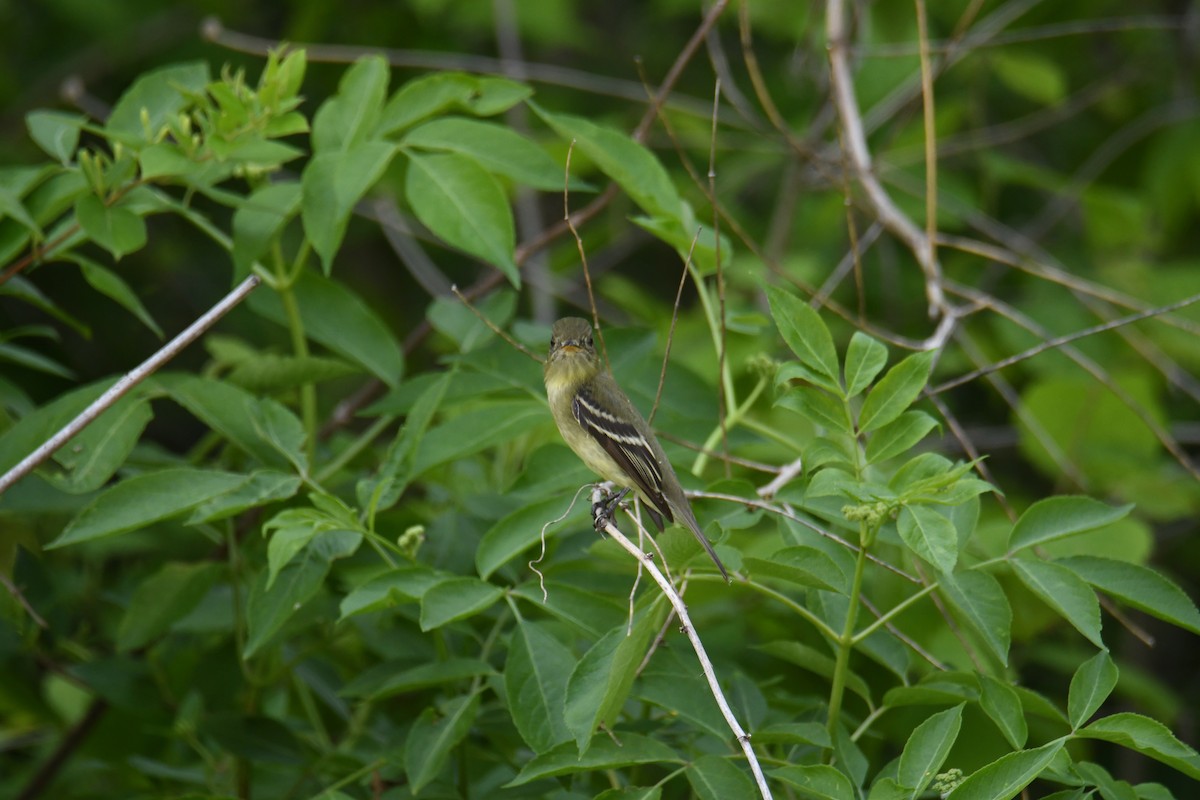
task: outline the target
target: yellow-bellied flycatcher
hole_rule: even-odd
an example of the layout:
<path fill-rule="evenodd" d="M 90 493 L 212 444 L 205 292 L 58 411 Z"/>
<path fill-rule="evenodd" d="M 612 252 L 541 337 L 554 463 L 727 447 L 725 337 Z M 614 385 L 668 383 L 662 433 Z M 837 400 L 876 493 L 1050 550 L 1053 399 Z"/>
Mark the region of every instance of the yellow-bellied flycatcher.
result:
<path fill-rule="evenodd" d="M 728 573 L 702 532 L 672 466 L 646 421 L 602 365 L 594 345 L 591 324 L 585 319 L 571 317 L 558 320 L 553 326 L 548 358 L 543 369 L 550 409 L 564 440 L 592 471 L 626 490 L 632 490 L 645 506 L 660 532 L 665 522 L 678 522 L 691 530 L 728 582 Z"/>

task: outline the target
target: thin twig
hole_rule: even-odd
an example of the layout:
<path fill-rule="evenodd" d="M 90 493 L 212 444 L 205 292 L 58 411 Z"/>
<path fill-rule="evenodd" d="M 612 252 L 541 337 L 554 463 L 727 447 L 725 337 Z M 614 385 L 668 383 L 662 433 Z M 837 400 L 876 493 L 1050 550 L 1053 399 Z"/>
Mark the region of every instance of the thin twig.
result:
<path fill-rule="evenodd" d="M 571 218 L 569 203 L 569 183 L 571 159 L 576 141 L 572 138 L 567 152 L 564 170 L 563 205 L 564 213 L 563 219 L 574 239 L 576 244 L 584 276 L 594 329 L 599 340 L 606 365 L 611 373 L 611 363 L 602 329 L 600 325 L 593 287 L 585 249 L 581 238 Z"/>
<path fill-rule="evenodd" d="M 920 50 L 920 66 L 922 89 L 926 169 L 926 228 L 925 233 L 930 251 L 930 258 L 935 264 L 937 260 L 937 204 L 938 200 L 937 181 L 937 141 L 935 123 L 935 99 L 933 89 L 933 74 L 930 61 L 927 18 L 925 0 L 914 0 L 916 12 Z"/>
<path fill-rule="evenodd" d="M 714 201 L 712 206 L 714 242 L 714 252 L 718 301 L 718 324 L 719 328 L 718 351 L 718 376 L 724 376 L 726 372 L 727 340 L 725 279 L 721 256 L 720 227 L 720 213 L 716 205 L 716 173 L 717 115 L 721 93 L 721 83 L 719 78 L 715 81 L 708 172 L 709 195 Z M 727 414 L 728 414 L 726 393 L 718 386 L 718 411 L 723 453 L 729 453 Z M 731 475 L 729 463 L 724 461 L 725 477 L 730 479 Z"/>
<path fill-rule="evenodd" d="M 505 59 L 469 53 L 321 44 L 308 42 L 290 42 L 291 47 L 304 50 L 308 63 L 332 63 L 351 64 L 366 54 L 379 54 L 393 67 L 408 68 L 425 71 L 462 71 L 476 74 L 505 76 Z M 559 65 L 525 61 L 523 65 L 531 82 L 574 89 L 593 94 L 639 102 L 644 98 L 635 82 Z M 283 42 L 227 29 L 218 17 L 211 16 L 201 21 L 200 32 L 203 39 L 226 49 L 262 57 L 279 48 Z M 707 99 L 675 95 L 667 104 L 673 108 L 702 118 L 708 115 Z M 726 124 L 740 124 L 735 116 L 727 115 Z"/>
<path fill-rule="evenodd" d="M 692 240 L 688 253 L 683 265 L 675 299 L 658 384 L 654 401 L 647 419 L 648 424 L 652 424 L 661 400 L 672 345 L 680 307 L 682 293 L 691 265 L 695 247 L 700 234 L 700 228 L 696 233 Z"/>
<path fill-rule="evenodd" d="M 539 363 L 544 363 L 544 359 L 539 356 L 514 339 L 476 308 L 459 289 L 456 285 L 452 285 L 449 290 L 479 319 L 491 330 L 507 342 L 511 346 Z"/>
<path fill-rule="evenodd" d="M 664 431 L 660 431 L 656 433 L 660 439 L 670 441 L 694 452 L 701 453 L 710 459 L 725 460 L 732 464 L 748 468 L 755 471 L 772 474 L 777 474 L 781 471 L 778 466 L 733 455 L 724 455 L 707 449 L 703 446 Z"/>
<path fill-rule="evenodd" d="M 84 714 L 68 732 L 55 750 L 39 768 L 20 792 L 16 795 L 15 800 L 32 800 L 41 796 L 61 772 L 65 763 L 83 742 L 108 709 L 108 703 L 102 699 L 94 699 Z"/>
<path fill-rule="evenodd" d="M 701 640 L 691 620 L 686 606 L 672 584 L 667 580 L 654 562 L 631 541 L 610 521 L 603 527 L 606 533 L 638 560 L 659 586 L 670 603 L 692 645 L 710 688 L 724 719 L 733 733 L 746 757 L 762 798 L 769 800 L 772 796 L 750 741 L 750 735 L 745 732 L 734 715 L 717 679 L 714 669 Z"/>
<path fill-rule="evenodd" d="M 26 612 L 38 627 L 45 629 L 50 628 L 46 622 L 31 605 L 8 575 L 0 570 L 0 582 Z"/>
<path fill-rule="evenodd" d="M 848 60 L 849 45 L 844 0 L 828 0 L 826 8 L 826 29 L 830 67 L 830 83 L 844 135 L 845 150 L 865 191 L 867 199 L 880 222 L 907 245 L 920 265 L 925 276 L 926 295 L 931 318 L 939 318 L 946 310 L 941 271 L 931 239 L 914 224 L 895 204 L 874 173 L 861 115 L 854 94 L 854 86 Z"/>
<path fill-rule="evenodd" d="M 939 397 L 926 393 L 925 396 L 933 403 L 970 460 L 974 463 L 974 468 L 984 480 L 997 488 L 996 498 L 1012 523 L 1016 521 L 1017 515 L 1005 496 L 1000 490 L 1000 485 L 991 472 L 985 461 L 957 417 Z"/>
<path fill-rule="evenodd" d="M 46 460 L 117 401 L 190 344 L 253 291 L 260 283 L 258 276 L 252 274 L 204 314 L 144 362 L 121 378 L 70 422 L 0 478 L 0 495 L 20 479 Z"/>
<path fill-rule="evenodd" d="M 1117 382 L 1095 361 L 1068 343 L 1060 348 L 1063 353 L 1116 396 L 1118 400 L 1133 412 L 1183 468 L 1195 479 L 1200 481 L 1200 469 L 1167 429 L 1125 388 Z M 1051 339 L 1048 332 L 1038 323 L 1012 306 L 969 287 L 947 281 L 947 288 L 955 293 L 986 306 L 1029 331 L 1045 339 Z"/>
<path fill-rule="evenodd" d="M 743 505 L 749 508 L 756 508 L 780 515 L 797 523 L 857 554 L 859 546 L 836 534 L 820 527 L 798 515 L 788 505 L 777 506 L 764 501 L 725 493 L 702 491 L 689 491 L 687 496 L 725 501 Z M 868 552 L 867 558 L 874 563 L 913 583 L 921 583 L 920 579 Z"/>
<path fill-rule="evenodd" d="M 803 472 L 803 457 L 796 459 L 783 467 L 775 478 L 757 490 L 759 497 L 765 500 L 772 500 L 781 489 Z"/>
<path fill-rule="evenodd" d="M 890 619 L 883 626 L 895 637 L 937 670 L 947 671 L 947 666 L 897 627 Z M 864 596 L 860 596 L 860 601 L 868 611 L 878 619 L 883 616 L 876 606 Z"/>
<path fill-rule="evenodd" d="M 1106 323 L 1043 341 L 1036 346 L 931 388 L 930 392 L 936 394 L 952 389 L 984 376 L 1033 357 L 1049 350 L 1062 347 L 1075 341 L 1094 335 L 1147 319 L 1160 316 L 1176 311 L 1200 301 L 1200 294 L 1195 294 L 1174 303 L 1125 316 Z"/>

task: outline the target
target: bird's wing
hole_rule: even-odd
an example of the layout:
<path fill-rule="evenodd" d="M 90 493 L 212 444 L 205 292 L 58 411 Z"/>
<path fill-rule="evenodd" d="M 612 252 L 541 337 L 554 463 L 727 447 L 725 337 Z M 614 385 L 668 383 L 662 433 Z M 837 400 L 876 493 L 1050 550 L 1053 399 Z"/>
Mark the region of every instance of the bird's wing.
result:
<path fill-rule="evenodd" d="M 601 406 L 586 388 L 577 393 L 572 402 L 572 411 L 580 426 L 595 440 L 635 483 L 634 487 L 653 508 L 669 522 L 674 520 L 669 504 L 663 494 L 663 479 L 662 468 L 652 446 L 634 425 L 620 420 Z"/>

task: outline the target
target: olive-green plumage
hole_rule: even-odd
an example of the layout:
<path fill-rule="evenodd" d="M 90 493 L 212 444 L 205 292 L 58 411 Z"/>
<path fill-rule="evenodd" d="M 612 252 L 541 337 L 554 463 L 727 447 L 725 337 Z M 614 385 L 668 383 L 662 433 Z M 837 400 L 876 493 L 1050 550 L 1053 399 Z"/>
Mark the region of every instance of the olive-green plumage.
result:
<path fill-rule="evenodd" d="M 702 532 L 672 466 L 646 421 L 601 364 L 593 342 L 591 325 L 587 320 L 572 317 L 558 320 L 553 326 L 549 354 L 543 371 L 551 413 L 566 443 L 595 473 L 619 486 L 631 489 L 648 509 L 660 531 L 664 520 L 679 522 L 691 531 L 728 581 L 728 573 Z"/>

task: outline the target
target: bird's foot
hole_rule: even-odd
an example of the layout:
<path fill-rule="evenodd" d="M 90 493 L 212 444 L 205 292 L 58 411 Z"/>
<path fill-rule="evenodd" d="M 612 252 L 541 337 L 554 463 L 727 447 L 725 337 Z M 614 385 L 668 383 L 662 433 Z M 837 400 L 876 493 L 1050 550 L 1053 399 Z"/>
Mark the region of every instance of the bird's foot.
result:
<path fill-rule="evenodd" d="M 592 513 L 594 526 L 597 531 L 602 533 L 608 524 L 612 522 L 614 513 L 630 490 L 625 488 L 615 494 L 607 493 L 601 485 L 593 495 Z"/>

